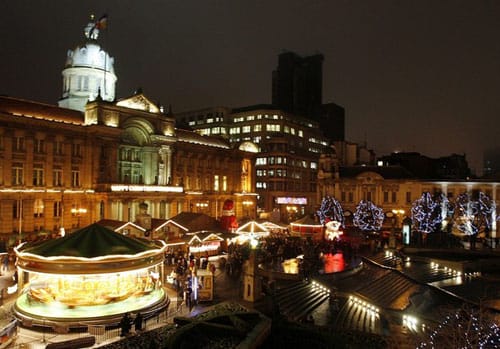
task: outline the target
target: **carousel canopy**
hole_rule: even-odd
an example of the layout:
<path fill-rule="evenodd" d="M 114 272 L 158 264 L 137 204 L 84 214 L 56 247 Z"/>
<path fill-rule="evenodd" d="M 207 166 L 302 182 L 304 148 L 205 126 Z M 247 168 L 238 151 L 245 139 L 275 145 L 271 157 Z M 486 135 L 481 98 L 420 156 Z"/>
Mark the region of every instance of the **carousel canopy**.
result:
<path fill-rule="evenodd" d="M 132 255 L 160 248 L 153 242 L 128 237 L 95 223 L 64 237 L 33 244 L 28 244 L 21 247 L 19 251 L 23 253 L 28 253 L 45 257 L 63 256 L 67 256 L 87 258 L 92 258 L 113 255 Z"/>

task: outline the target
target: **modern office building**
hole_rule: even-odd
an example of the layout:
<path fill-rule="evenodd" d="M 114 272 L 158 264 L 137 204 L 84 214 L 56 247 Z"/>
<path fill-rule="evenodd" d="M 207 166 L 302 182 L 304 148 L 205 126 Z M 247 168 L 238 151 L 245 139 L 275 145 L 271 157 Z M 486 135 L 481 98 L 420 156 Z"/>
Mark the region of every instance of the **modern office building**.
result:
<path fill-rule="evenodd" d="M 253 149 L 258 149 L 255 159 L 255 183 L 258 196 L 258 212 L 264 214 L 278 211 L 280 220 L 286 222 L 313 212 L 318 203 L 316 199 L 317 169 L 319 156 L 329 144 L 327 139 L 323 136 L 318 124 L 312 120 L 292 114 L 276 108 L 271 105 L 257 105 L 232 109 L 219 107 L 176 114 L 177 123 L 186 124 L 200 134 L 209 135 L 218 135 L 226 139 L 235 147 Z"/>
<path fill-rule="evenodd" d="M 37 238 L 45 234 L 54 234 L 75 229 L 103 219 L 134 221 L 145 203 L 152 218 L 169 218 L 184 211 L 205 213 L 214 217 L 221 217 L 223 204 L 227 200 L 233 200 L 236 217 L 255 214 L 247 207 L 256 207 L 255 180 L 253 168 L 255 153 L 243 150 L 224 139 L 202 136 L 197 133 L 176 128 L 175 117 L 153 103 L 140 91 L 129 97 L 113 101 L 115 76 L 110 56 L 98 46 L 96 31 L 91 30 L 96 24 L 92 19 L 86 29 L 86 44 L 71 52 L 63 72 L 63 97 L 60 102 L 64 107 L 9 97 L 0 97 L 0 223 L 0 237 L 12 245 L 15 240 Z M 80 105 L 86 93 L 86 101 L 83 112 Z M 107 71 L 105 83 L 103 70 Z M 94 57 L 85 61 L 87 55 Z M 96 71 L 103 75 L 101 80 Z"/>

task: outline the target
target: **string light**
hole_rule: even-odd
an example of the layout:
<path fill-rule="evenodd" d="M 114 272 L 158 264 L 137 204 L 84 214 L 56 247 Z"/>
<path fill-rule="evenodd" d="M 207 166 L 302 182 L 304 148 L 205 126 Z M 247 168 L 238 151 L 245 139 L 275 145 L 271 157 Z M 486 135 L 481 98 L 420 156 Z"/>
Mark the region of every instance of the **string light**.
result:
<path fill-rule="evenodd" d="M 384 214 L 382 209 L 378 207 L 370 201 L 362 200 L 358 205 L 355 212 L 353 221 L 354 225 L 365 231 L 375 231 L 380 230 L 384 219 Z"/>

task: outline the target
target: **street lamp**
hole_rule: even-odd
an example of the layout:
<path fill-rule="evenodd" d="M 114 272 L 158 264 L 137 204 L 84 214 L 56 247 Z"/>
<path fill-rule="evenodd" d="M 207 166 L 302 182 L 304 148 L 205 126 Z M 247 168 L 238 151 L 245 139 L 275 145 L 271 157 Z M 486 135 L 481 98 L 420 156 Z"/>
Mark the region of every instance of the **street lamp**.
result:
<path fill-rule="evenodd" d="M 253 204 L 253 202 L 249 200 L 246 200 L 242 202 L 242 203 L 245 208 L 246 216 L 251 218 L 249 214 L 249 209 Z"/>
<path fill-rule="evenodd" d="M 206 202 L 197 202 L 196 205 L 197 209 L 198 207 L 198 212 L 202 212 L 207 208 L 209 204 Z"/>
<path fill-rule="evenodd" d="M 398 220 L 398 216 L 403 215 L 405 214 L 405 210 L 401 209 L 392 209 L 393 216 L 392 225 L 392 231 L 391 235 L 389 239 L 389 246 L 390 248 L 394 248 L 396 247 L 395 234 L 395 230 Z"/>
<path fill-rule="evenodd" d="M 71 211 L 72 215 L 77 217 L 77 227 L 80 227 L 80 219 L 81 215 L 87 213 L 87 209 L 85 208 L 72 208 Z"/>

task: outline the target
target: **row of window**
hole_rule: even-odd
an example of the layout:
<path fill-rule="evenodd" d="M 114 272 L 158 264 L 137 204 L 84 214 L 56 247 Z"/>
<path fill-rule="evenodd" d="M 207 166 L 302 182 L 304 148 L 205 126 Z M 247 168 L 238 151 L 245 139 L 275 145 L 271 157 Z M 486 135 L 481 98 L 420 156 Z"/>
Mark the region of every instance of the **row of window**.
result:
<path fill-rule="evenodd" d="M 13 202 L 12 211 L 12 218 L 16 219 L 25 217 L 25 208 L 22 201 L 17 200 Z M 46 208 L 43 199 L 35 199 L 33 209 L 33 214 L 34 218 L 39 218 L 44 217 Z M 53 217 L 58 218 L 62 216 L 63 210 L 62 201 L 54 201 L 52 209 Z M 72 204 L 71 213 L 74 217 L 78 215 L 77 204 Z"/>
<path fill-rule="evenodd" d="M 206 190 L 221 191 L 226 192 L 228 189 L 228 181 L 227 176 L 215 175 L 211 178 L 207 176 L 201 177 L 203 176 L 197 176 L 193 178 L 189 176 L 182 179 L 182 183 L 178 183 L 183 186 L 185 190 Z"/>
<path fill-rule="evenodd" d="M 276 157 L 269 156 L 271 157 L 260 157 L 256 158 L 256 166 L 273 165 L 279 165 L 283 164 L 284 165 L 288 164 L 293 167 L 299 167 L 304 168 L 317 169 L 318 163 L 313 161 L 309 162 L 305 160 L 291 159 L 287 162 L 287 157 L 275 156 Z"/>
<path fill-rule="evenodd" d="M 278 120 L 283 119 L 283 116 L 275 114 L 270 115 L 268 114 L 257 114 L 256 116 L 254 115 L 241 116 L 239 117 L 234 117 L 233 122 L 235 123 L 242 122 L 246 120 L 247 121 L 257 120 L 266 119 Z"/>
<path fill-rule="evenodd" d="M 25 172 L 23 163 L 12 163 L 12 176 L 11 181 L 13 186 L 25 185 Z M 34 164 L 32 175 L 32 184 L 35 186 L 46 186 L 45 171 L 42 164 Z M 52 171 L 52 186 L 57 187 L 63 186 L 63 170 L 60 168 L 54 168 Z M 80 187 L 80 170 L 77 168 L 73 168 L 71 171 L 71 187 Z"/>
<path fill-rule="evenodd" d="M 273 191 L 279 191 L 302 192 L 316 192 L 316 184 L 302 181 L 295 181 L 291 182 L 287 181 L 279 181 L 275 182 L 271 181 L 269 182 L 261 181 L 257 181 L 256 186 L 257 190 L 262 189 Z"/>
<path fill-rule="evenodd" d="M 16 152 L 26 152 L 26 141 L 25 137 L 21 136 L 14 136 L 12 139 L 12 150 Z M 35 138 L 33 145 L 33 152 L 40 154 L 46 154 L 46 140 L 41 138 Z M 53 150 L 53 155 L 64 155 L 64 142 L 60 140 L 55 140 L 57 141 L 52 142 Z M 82 145 L 79 143 L 71 143 L 71 155 L 74 157 L 82 157 Z M 4 136 L 0 134 L 0 149 L 4 149 Z"/>
<path fill-rule="evenodd" d="M 392 204 L 397 203 L 397 191 L 383 191 L 383 204 Z M 354 203 L 354 191 L 341 191 L 340 200 L 342 202 L 350 203 Z M 371 201 L 373 202 L 375 198 L 375 192 L 376 191 L 372 190 L 362 192 L 362 200 Z M 406 192 L 405 201 L 406 204 L 412 204 L 411 192 Z"/>
<path fill-rule="evenodd" d="M 229 135 L 235 135 L 248 133 L 255 132 L 260 132 L 264 131 L 269 132 L 282 132 L 282 124 L 266 124 L 264 129 L 263 124 L 256 124 L 254 125 L 249 125 L 234 127 L 229 128 Z M 293 135 L 297 135 L 299 138 L 304 136 L 303 130 L 296 130 L 295 128 L 284 125 L 283 128 L 283 132 Z"/>

